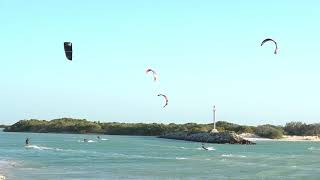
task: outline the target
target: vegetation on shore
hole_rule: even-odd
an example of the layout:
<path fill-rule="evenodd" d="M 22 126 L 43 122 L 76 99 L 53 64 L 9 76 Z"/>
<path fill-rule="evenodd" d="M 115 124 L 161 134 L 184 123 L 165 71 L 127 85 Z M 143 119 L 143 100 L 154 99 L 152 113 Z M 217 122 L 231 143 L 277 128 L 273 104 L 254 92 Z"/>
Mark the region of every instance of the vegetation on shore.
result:
<path fill-rule="evenodd" d="M 320 135 L 320 123 L 310 124 L 308 124 L 300 122 L 290 122 L 289 124 L 288 122 L 284 128 L 284 132 L 285 131 L 287 135 L 307 136 L 316 136 Z"/>
<path fill-rule="evenodd" d="M 0 128 L 4 128 L 9 127 L 8 125 L 0 125 Z"/>
<path fill-rule="evenodd" d="M 133 135 L 156 136 L 162 135 L 167 133 L 180 132 L 196 133 L 203 132 L 210 132 L 213 128 L 213 124 L 198 124 L 194 123 L 180 124 L 176 124 L 172 123 L 168 124 L 161 124 L 153 123 L 149 124 L 143 123 L 129 123 L 107 122 L 105 123 L 88 121 L 84 119 L 60 118 L 62 119 L 55 119 L 50 121 L 33 119 L 27 120 L 22 120 L 9 127 L 5 127 L 4 131 L 9 132 L 18 132 L 57 133 L 91 133 L 115 135 Z M 309 125 L 299 122 L 292 122 L 288 123 L 284 126 L 263 125 L 259 126 L 250 126 L 234 124 L 223 121 L 219 121 L 216 125 L 219 132 L 229 131 L 233 131 L 239 134 L 242 133 L 252 133 L 263 137 L 276 139 L 281 138 L 283 134 L 290 135 L 320 135 L 320 124 L 309 124 Z"/>

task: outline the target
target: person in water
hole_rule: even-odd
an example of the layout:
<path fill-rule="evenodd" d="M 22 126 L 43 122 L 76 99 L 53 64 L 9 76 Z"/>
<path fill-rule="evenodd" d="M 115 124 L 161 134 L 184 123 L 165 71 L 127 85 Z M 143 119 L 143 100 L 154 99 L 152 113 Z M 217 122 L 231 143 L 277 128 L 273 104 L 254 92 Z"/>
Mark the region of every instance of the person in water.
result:
<path fill-rule="evenodd" d="M 88 142 L 88 139 L 84 138 L 83 140 L 84 142 Z"/>
<path fill-rule="evenodd" d="M 25 145 L 29 145 L 29 138 L 26 138 L 25 143 Z"/>
<path fill-rule="evenodd" d="M 100 140 L 100 136 L 96 136 L 98 137 L 96 138 Z"/>
<path fill-rule="evenodd" d="M 202 143 L 202 147 L 204 150 L 208 150 L 204 145 L 204 143 Z"/>

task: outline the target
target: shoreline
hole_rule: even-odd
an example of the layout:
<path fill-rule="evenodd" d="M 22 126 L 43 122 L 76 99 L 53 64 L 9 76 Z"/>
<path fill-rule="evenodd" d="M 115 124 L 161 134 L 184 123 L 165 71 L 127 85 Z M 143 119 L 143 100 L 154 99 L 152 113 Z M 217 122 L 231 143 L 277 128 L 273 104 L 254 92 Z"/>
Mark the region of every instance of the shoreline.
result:
<path fill-rule="evenodd" d="M 314 141 L 312 142 L 320 141 L 320 137 L 318 136 L 290 136 L 284 135 L 283 138 L 279 139 L 276 140 L 279 141 Z"/>
<path fill-rule="evenodd" d="M 254 134 L 248 133 L 241 133 L 243 134 L 238 134 L 240 137 L 246 140 L 251 141 L 277 141 L 296 142 L 303 141 L 316 142 L 320 141 L 320 136 L 307 136 L 287 135 L 283 135 L 283 137 L 279 139 L 275 139 L 265 138 L 258 136 Z M 159 135 L 133 135 L 117 134 L 113 134 L 93 133 L 83 133 L 65 132 L 4 132 L 7 133 L 33 133 L 38 134 L 36 133 L 45 134 L 49 134 L 47 133 L 56 134 L 65 134 L 84 135 L 104 135 L 108 136 L 109 135 L 114 136 L 112 135 L 119 136 L 135 136 L 154 137 L 159 137 Z M 4 129 L 2 128 L 0 128 L 0 131 Z M 1 177 L 1 173 L 0 176 L 0 180 L 2 180 Z"/>
<path fill-rule="evenodd" d="M 0 174 L 0 180 L 5 180 L 6 179 L 5 176 Z"/>
<path fill-rule="evenodd" d="M 1 169 L 0 174 L 0 180 L 4 180 L 7 178 L 4 176 L 3 169 L 6 165 L 7 167 L 8 162 L 1 160 L 0 161 L 0 171 Z"/>
<path fill-rule="evenodd" d="M 307 141 L 312 142 L 316 142 L 320 141 L 320 137 L 318 136 L 305 136 L 287 135 L 283 135 L 283 137 L 279 139 L 275 139 L 265 138 L 260 137 L 254 134 L 246 133 L 242 133 L 244 134 L 240 134 L 241 137 L 248 140 L 253 141 L 275 141 L 292 142 Z"/>
<path fill-rule="evenodd" d="M 15 172 L 14 171 L 16 167 L 16 166 L 19 162 L 15 160 L 4 159 L 2 158 L 4 157 L 0 156 L 0 180 L 5 180 L 10 177 L 11 172 Z"/>

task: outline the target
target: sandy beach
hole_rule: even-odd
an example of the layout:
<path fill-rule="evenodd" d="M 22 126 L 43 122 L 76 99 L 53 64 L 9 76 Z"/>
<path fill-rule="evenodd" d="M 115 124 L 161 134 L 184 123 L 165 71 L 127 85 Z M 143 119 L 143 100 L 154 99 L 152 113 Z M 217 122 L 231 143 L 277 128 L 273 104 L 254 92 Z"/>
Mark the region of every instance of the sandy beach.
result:
<path fill-rule="evenodd" d="M 320 137 L 318 136 L 292 136 L 284 135 L 283 138 L 277 140 L 280 141 L 320 141 Z"/>
<path fill-rule="evenodd" d="M 5 180 L 5 176 L 4 176 L 0 174 L 0 180 Z"/>
<path fill-rule="evenodd" d="M 263 141 L 267 140 L 282 141 L 320 141 L 320 137 L 318 136 L 293 136 L 285 135 L 280 139 L 275 139 L 263 138 L 254 134 L 247 133 L 244 133 L 240 134 L 240 136 L 245 139 L 252 141 Z"/>

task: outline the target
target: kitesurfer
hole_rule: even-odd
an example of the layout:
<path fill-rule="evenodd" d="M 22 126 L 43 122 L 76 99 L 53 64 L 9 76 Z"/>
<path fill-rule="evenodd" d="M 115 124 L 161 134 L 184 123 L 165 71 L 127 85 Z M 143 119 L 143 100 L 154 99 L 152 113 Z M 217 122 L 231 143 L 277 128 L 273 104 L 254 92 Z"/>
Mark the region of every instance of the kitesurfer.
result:
<path fill-rule="evenodd" d="M 203 142 L 201 147 L 205 150 L 207 150 L 209 149 L 205 147 L 204 144 Z"/>
<path fill-rule="evenodd" d="M 25 141 L 25 144 L 26 146 L 29 145 L 29 138 L 27 137 Z"/>

